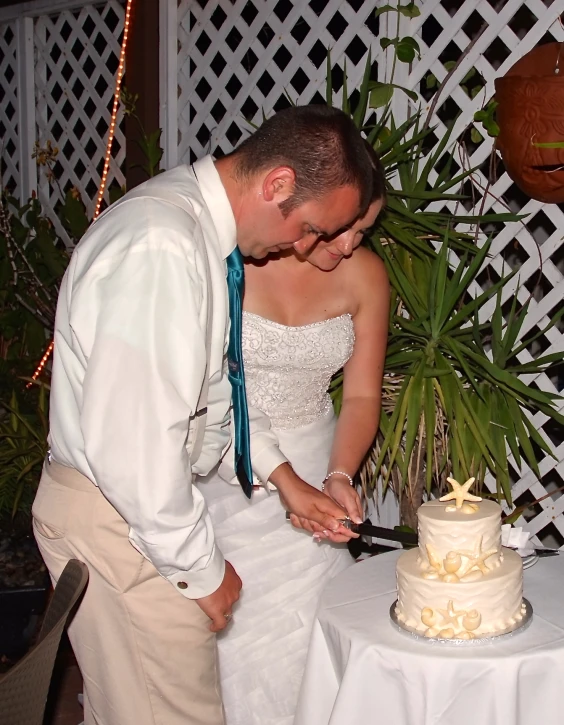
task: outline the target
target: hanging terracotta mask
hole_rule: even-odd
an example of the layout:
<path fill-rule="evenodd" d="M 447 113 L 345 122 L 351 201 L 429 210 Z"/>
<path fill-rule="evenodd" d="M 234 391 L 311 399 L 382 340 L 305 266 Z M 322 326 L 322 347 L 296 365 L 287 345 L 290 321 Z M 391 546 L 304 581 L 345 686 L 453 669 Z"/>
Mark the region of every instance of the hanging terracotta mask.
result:
<path fill-rule="evenodd" d="M 564 142 L 564 43 L 550 43 L 535 48 L 515 63 L 505 76 L 495 81 L 495 97 L 497 102 L 496 117 L 500 130 L 497 144 L 508 174 L 521 190 L 532 198 L 543 202 L 556 203 L 564 202 L 564 148 L 550 149 L 535 147 L 535 143 Z"/>

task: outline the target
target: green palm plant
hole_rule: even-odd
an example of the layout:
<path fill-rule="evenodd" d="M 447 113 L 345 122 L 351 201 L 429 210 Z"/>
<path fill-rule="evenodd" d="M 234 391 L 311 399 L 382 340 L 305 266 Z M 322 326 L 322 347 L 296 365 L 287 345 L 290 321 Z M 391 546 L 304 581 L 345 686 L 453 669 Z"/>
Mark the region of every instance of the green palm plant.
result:
<path fill-rule="evenodd" d="M 519 364 L 517 357 L 533 340 L 516 343 L 529 305 L 517 310 L 516 296 L 505 323 L 502 314 L 501 290 L 513 275 L 506 276 L 474 298 L 468 292 L 487 256 L 490 244 L 486 243 L 472 258 L 466 253 L 454 267 L 449 264 L 448 245 L 445 241 L 434 258 L 418 258 L 397 245 L 383 245 L 375 236 L 371 243 L 385 262 L 396 297 L 390 327 L 380 433 L 369 455 L 370 479 L 373 483 L 380 476 L 384 487 L 391 484 L 400 497 L 402 521 L 412 527 L 415 523 L 415 514 L 425 492 L 443 488 L 448 474 L 462 481 L 474 476 L 481 485 L 488 470 L 496 477 L 498 497 L 511 503 L 511 484 L 508 461 L 508 450 L 519 468 L 523 457 L 536 475 L 540 475 L 532 442 L 551 456 L 551 451 L 526 414 L 541 411 L 564 425 L 564 418 L 553 407 L 556 396 L 520 381 L 519 374 L 539 374 L 562 357 L 559 353 L 539 357 L 525 364 Z M 492 320 L 480 325 L 478 311 L 492 297 L 496 302 Z"/>
<path fill-rule="evenodd" d="M 415 528 L 416 511 L 426 494 L 443 490 L 447 475 L 464 480 L 474 475 L 480 488 L 488 471 L 496 478 L 498 498 L 512 503 L 508 452 L 519 469 L 523 460 L 540 477 L 534 445 L 552 456 L 551 451 L 531 422 L 530 415 L 540 411 L 564 425 L 564 417 L 553 407 L 557 397 L 520 381 L 519 374 L 537 375 L 562 358 L 561 354 L 545 355 L 521 365 L 516 357 L 534 341 L 517 342 L 529 304 L 518 310 L 516 293 L 506 320 L 503 315 L 501 291 L 514 275 L 508 275 L 474 298 L 470 292 L 487 259 L 491 243 L 477 244 L 479 225 L 519 220 L 514 214 L 462 214 L 458 202 L 454 212 L 436 211 L 449 203 L 461 201 L 464 197 L 453 192 L 474 172 L 470 169 L 452 174 L 455 163 L 448 132 L 427 152 L 432 129 L 416 114 L 397 127 L 387 107 L 382 110 L 379 121 L 369 126 L 363 125 L 374 88 L 379 94 L 372 105 L 380 106 L 381 86 L 370 79 L 370 57 L 354 105 L 344 84 L 342 108 L 350 114 L 379 154 L 387 175 L 398 180 L 388 191 L 388 202 L 368 243 L 386 264 L 392 288 L 389 338 L 385 369 L 380 429 L 360 477 L 369 492 L 380 482 L 384 489 L 390 486 L 399 499 L 402 523 Z M 479 310 L 492 298 L 496 309 L 488 322 L 479 322 Z M 338 410 L 340 402 L 342 374 L 333 380 L 332 393 Z M 333 102 L 330 66 L 328 62 L 327 102 Z"/>
<path fill-rule="evenodd" d="M 2 402 L 2 416 L 0 420 L 0 518 L 14 518 L 19 514 L 28 518 L 42 467 L 47 452 L 48 416 L 48 386 L 42 383 L 36 385 L 38 391 L 35 410 L 30 414 L 23 411 L 17 394 L 13 392 L 9 404 Z"/>

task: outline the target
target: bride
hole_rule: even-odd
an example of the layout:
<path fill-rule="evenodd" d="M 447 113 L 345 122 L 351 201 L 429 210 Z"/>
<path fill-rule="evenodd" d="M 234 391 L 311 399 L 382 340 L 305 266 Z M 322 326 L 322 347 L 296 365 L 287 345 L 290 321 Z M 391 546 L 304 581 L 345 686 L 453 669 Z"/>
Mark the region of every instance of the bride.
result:
<path fill-rule="evenodd" d="M 365 216 L 334 239 L 321 238 L 309 254 L 302 256 L 292 250 L 267 260 L 246 263 L 243 326 L 244 369 L 249 404 L 268 414 L 282 452 L 301 479 L 323 490 L 345 509 L 353 520 L 362 521 L 360 498 L 350 483 L 377 431 L 388 324 L 389 286 L 383 262 L 367 248 L 356 249 L 382 209 L 385 193 L 384 179 L 380 163 L 374 154 L 374 195 Z M 199 488 L 206 499 L 218 545 L 244 582 L 230 627 L 218 637 L 220 677 L 227 725 L 292 725 L 313 618 L 321 589 L 332 576 L 354 563 L 345 545 L 323 541 L 325 535 L 292 528 L 275 488 L 270 485 L 256 486 L 250 503 L 237 485 L 221 480 L 217 474 L 201 481 Z M 327 390 L 332 375 L 344 366 L 343 404 L 336 420 Z"/>

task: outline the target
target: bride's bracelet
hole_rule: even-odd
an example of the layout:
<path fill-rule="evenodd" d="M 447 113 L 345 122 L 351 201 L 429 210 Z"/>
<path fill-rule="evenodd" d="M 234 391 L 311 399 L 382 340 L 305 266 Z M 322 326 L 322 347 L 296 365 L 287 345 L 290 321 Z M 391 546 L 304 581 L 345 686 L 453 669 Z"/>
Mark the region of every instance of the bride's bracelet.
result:
<path fill-rule="evenodd" d="M 328 473 L 322 482 L 321 491 L 325 491 L 325 484 L 329 478 L 335 475 L 340 475 L 346 478 L 349 482 L 351 486 L 354 486 L 354 482 L 352 477 L 348 474 L 342 471 L 335 470 Z"/>

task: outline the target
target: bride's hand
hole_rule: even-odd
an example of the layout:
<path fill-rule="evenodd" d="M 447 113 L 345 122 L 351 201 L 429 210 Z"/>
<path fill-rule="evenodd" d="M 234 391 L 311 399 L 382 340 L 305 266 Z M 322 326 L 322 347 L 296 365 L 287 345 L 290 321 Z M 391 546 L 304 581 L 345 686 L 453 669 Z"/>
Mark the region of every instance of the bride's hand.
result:
<path fill-rule="evenodd" d="M 363 512 L 360 498 L 355 488 L 351 486 L 349 480 L 343 476 L 334 473 L 331 477 L 326 480 L 324 492 L 334 501 L 344 509 L 351 520 L 355 523 L 362 523 L 363 519 Z"/>
<path fill-rule="evenodd" d="M 338 519 L 345 519 L 346 512 L 325 494 L 308 484 L 296 475 L 287 463 L 281 465 L 270 475 L 270 480 L 278 489 L 282 505 L 291 513 L 290 521 L 295 527 L 304 529 L 315 534 L 318 538 L 325 539 L 335 542 L 342 542 L 359 537 L 339 523 Z"/>

